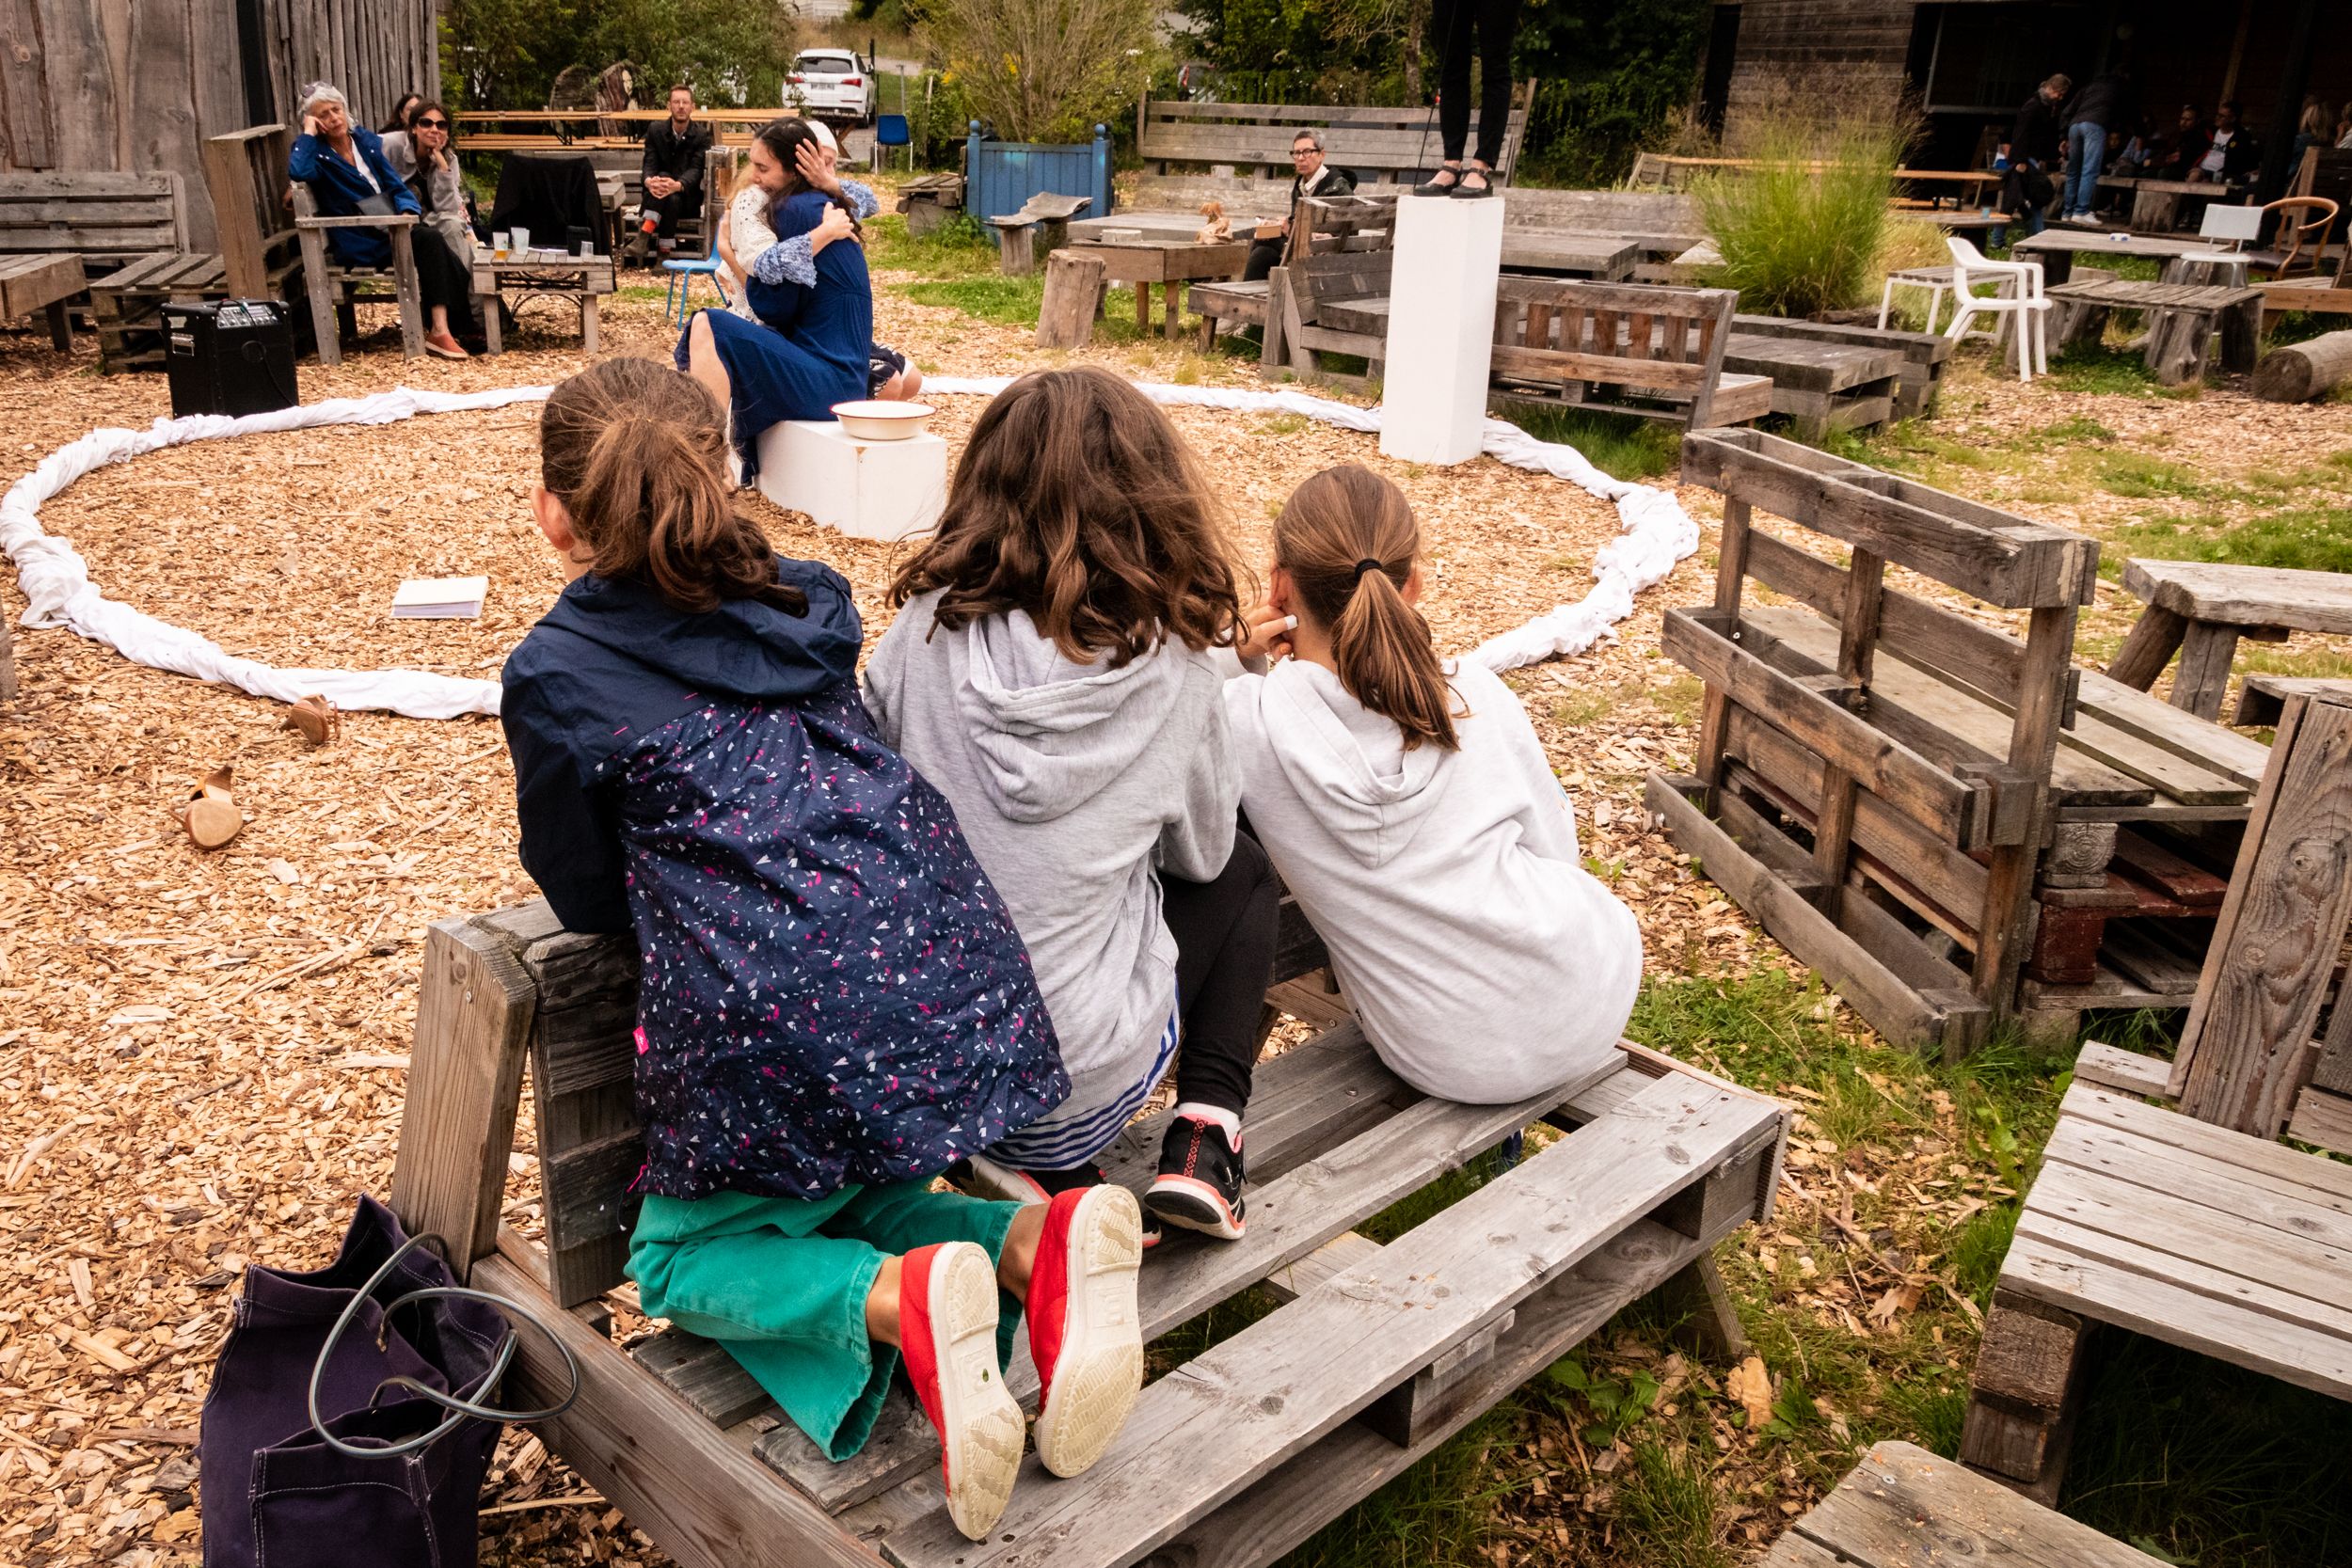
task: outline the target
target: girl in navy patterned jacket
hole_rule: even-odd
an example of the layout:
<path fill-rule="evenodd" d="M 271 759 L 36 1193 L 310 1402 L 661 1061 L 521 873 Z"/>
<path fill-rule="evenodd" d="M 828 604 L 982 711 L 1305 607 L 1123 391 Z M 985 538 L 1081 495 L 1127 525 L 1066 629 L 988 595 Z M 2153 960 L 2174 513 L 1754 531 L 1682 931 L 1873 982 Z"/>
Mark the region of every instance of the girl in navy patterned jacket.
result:
<path fill-rule="evenodd" d="M 633 932 L 642 956 L 635 1093 L 648 1148 L 629 1263 L 645 1311 L 723 1343 L 823 1450 L 840 1460 L 864 1446 L 898 1360 L 942 1439 L 950 1514 L 976 1539 L 1002 1513 L 1021 1458 L 1023 1419 L 1002 1379 L 1015 1312 L 1025 1308 L 1044 1395 L 1036 1429 L 1041 1461 L 1057 1474 L 1075 1474 L 1101 1455 L 1134 1403 L 1143 1366 L 1136 1301 L 1140 1214 L 1127 1191 L 1098 1187 L 1029 1210 L 930 1190 L 930 1176 L 1054 1108 L 1069 1091 L 1054 1036 L 1020 938 L 940 795 L 878 738 L 853 682 L 861 628 L 847 582 L 821 564 L 781 559 L 728 502 L 722 409 L 694 381 L 648 360 L 602 363 L 555 388 L 543 416 L 537 524 L 559 553 L 569 586 L 505 663 L 502 720 L 516 764 L 522 859 L 569 929 Z"/>

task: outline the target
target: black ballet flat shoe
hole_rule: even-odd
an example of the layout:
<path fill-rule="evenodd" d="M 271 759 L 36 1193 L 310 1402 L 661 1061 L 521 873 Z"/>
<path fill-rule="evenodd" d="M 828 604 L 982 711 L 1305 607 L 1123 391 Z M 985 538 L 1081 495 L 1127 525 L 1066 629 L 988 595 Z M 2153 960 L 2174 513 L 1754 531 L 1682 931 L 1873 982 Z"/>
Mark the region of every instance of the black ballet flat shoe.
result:
<path fill-rule="evenodd" d="M 1459 187 L 1462 172 L 1458 167 L 1441 167 L 1439 174 L 1413 187 L 1411 194 L 1420 197 L 1446 197 L 1455 193 Z M 1450 176 L 1453 178 L 1440 180 L 1439 176 Z"/>
<path fill-rule="evenodd" d="M 1457 182 L 1448 193 L 1453 199 L 1481 199 L 1494 195 L 1493 175 L 1486 171 L 1465 171 L 1479 174 L 1483 183 L 1474 188 L 1462 182 Z"/>

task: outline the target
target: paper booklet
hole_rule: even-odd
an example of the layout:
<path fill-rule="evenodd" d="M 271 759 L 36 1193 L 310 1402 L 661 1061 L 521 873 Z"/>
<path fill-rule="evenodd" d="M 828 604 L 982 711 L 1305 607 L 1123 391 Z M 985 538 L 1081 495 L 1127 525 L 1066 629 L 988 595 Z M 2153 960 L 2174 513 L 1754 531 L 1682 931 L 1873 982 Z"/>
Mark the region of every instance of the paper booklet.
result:
<path fill-rule="evenodd" d="M 457 578 L 405 580 L 396 591 L 390 614 L 395 618 L 478 618 L 486 600 L 487 576 Z"/>

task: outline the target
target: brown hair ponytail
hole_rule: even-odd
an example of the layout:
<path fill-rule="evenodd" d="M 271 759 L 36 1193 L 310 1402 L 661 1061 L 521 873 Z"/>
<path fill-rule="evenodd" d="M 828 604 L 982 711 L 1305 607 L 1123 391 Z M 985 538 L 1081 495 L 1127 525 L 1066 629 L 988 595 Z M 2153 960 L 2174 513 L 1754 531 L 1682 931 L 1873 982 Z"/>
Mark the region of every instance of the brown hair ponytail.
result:
<path fill-rule="evenodd" d="M 644 582 L 681 612 L 707 613 L 726 600 L 755 599 L 798 616 L 809 608 L 803 593 L 778 580 L 775 555 L 763 531 L 733 508 L 725 468 L 724 414 L 707 390 L 686 375 L 646 358 L 618 358 L 599 364 L 560 384 L 546 403 L 541 423 L 542 483 L 564 502 L 596 576 Z"/>
<path fill-rule="evenodd" d="M 1419 530 L 1408 502 L 1396 486 L 1359 465 L 1345 465 L 1323 470 L 1303 483 L 1284 505 L 1274 526 L 1276 562 L 1294 578 L 1306 614 L 1328 632 L 1340 682 L 1361 704 L 1399 724 L 1406 751 L 1429 741 L 1445 750 L 1459 749 L 1454 718 L 1454 696 L 1447 684 L 1425 621 L 1402 594 L 1419 551 Z"/>

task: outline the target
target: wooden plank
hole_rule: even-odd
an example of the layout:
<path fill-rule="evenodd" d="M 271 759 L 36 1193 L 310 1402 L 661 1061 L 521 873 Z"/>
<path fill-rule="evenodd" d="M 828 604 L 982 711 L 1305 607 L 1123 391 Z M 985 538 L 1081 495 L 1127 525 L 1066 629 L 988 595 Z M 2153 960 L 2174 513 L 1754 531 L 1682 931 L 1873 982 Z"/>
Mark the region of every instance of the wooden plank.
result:
<path fill-rule="evenodd" d="M 1046 1486 L 1033 1464 L 988 1543 L 969 1543 L 939 1513 L 884 1541 L 884 1554 L 906 1568 L 1035 1561 L 1041 1550 L 1085 1563 L 1127 1563 L 1164 1544 L 1328 1433 L 1382 1392 L 1565 1272 L 1769 1127 L 1775 1115 L 1753 1100 L 1688 1081 L 1659 1080 L 1619 1109 L 1551 1146 L 1383 1249 L 1376 1265 L 1341 1275 L 1148 1387 L 1105 1458 L 1078 1481 Z M 1184 1487 L 1167 1485 L 1166 1455 L 1181 1449 L 1189 1455 Z"/>
<path fill-rule="evenodd" d="M 2161 1208 L 2200 1206 L 2227 1214 L 2242 1228 L 2273 1245 L 2309 1245 L 2352 1252 L 2352 1220 L 2328 1193 L 2289 1180 L 2232 1165 L 2226 1158 L 2169 1147 L 2156 1140 L 2108 1128 L 2071 1124 L 2054 1134 L 2045 1155 L 2045 1164 L 2075 1167 L 2110 1188 L 2141 1190 L 2150 1196 L 2140 1202 Z M 2308 1164 L 2318 1157 L 2281 1150 Z"/>
<path fill-rule="evenodd" d="M 1933 762 L 1839 705 L 1825 699 L 1730 641 L 1713 622 L 1713 611 L 1666 610 L 1661 649 L 1709 684 L 1722 687 L 1732 701 L 1763 716 L 1900 812 L 1966 850 L 1988 841 L 1989 792 L 1962 783 Z"/>
<path fill-rule="evenodd" d="M 1653 773 L 1645 790 L 1647 809 L 1664 818 L 1666 833 L 1678 848 L 1700 859 L 1708 875 L 1771 934 L 1840 993 L 1890 1042 L 1917 1049 L 1940 1048 L 1944 1030 L 1944 1014 L 1733 840 L 1723 829 L 1708 819 L 1669 781 Z"/>
<path fill-rule="evenodd" d="M 2170 1062 L 2095 1041 L 2085 1041 L 2073 1069 L 2074 1080 L 2124 1094 L 2151 1097 L 2167 1095 Z"/>
<path fill-rule="evenodd" d="M 2223 1179 L 2250 1182 L 2285 1197 L 2314 1204 L 2337 1213 L 2352 1215 L 2352 1166 L 2312 1158 L 2266 1140 L 2231 1132 L 2167 1109 L 2145 1105 L 2136 1099 L 2078 1083 L 2071 1086 L 2061 1105 L 2061 1117 L 2052 1143 L 2061 1134 L 2107 1150 L 2098 1156 L 2112 1170 L 2137 1160 L 2170 1160 L 2169 1153 L 2152 1154 L 2150 1149 L 2180 1151 L 2195 1157 L 2190 1165 Z M 2139 1141 L 2122 1144 L 2106 1133 L 2118 1134 Z M 2075 1154 L 2076 1163 L 2089 1163 L 2090 1154 Z"/>
<path fill-rule="evenodd" d="M 404 1111 L 391 1180 L 390 1204 L 411 1234 L 430 1232 L 444 1239 L 451 1266 L 462 1282 L 473 1261 L 494 1249 L 534 1000 L 530 981 L 507 942 L 461 919 L 448 919 L 429 927 Z"/>
<path fill-rule="evenodd" d="M 2033 825 L 2026 843 L 1996 845 L 1990 860 L 1983 920 L 1979 932 L 1974 974 L 1976 992 L 2001 1013 L 2010 1011 L 2031 931 L 2033 870 L 2039 856 L 2054 773 L 2064 674 L 2070 664 L 2078 611 L 2071 605 L 2034 608 L 2030 614 L 2012 735 L 2007 759 L 2011 775 L 2024 780 L 2033 798 Z"/>
<path fill-rule="evenodd" d="M 2352 633 L 2352 578 L 2339 573 L 2207 562 L 2134 559 L 2126 562 L 2123 588 L 2153 605 L 2191 620 L 2229 625 L 2275 626 L 2341 635 Z"/>
<path fill-rule="evenodd" d="M 2295 1112 L 2287 1129 L 2289 1136 L 2340 1154 L 2352 1154 L 2352 1100 L 2344 1095 L 2309 1085 L 2298 1095 Z"/>
<path fill-rule="evenodd" d="M 2237 627 L 2192 621 L 2185 628 L 2169 704 L 2199 718 L 2217 722 L 2240 634 Z"/>
<path fill-rule="evenodd" d="M 761 1386 L 747 1375 L 722 1344 L 674 1329 L 629 1347 L 630 1357 L 717 1427 L 725 1429 L 774 1405 Z"/>
<path fill-rule="evenodd" d="M 1765 1560 L 1808 1565 L 1824 1560 L 1877 1568 L 2158 1568 L 2156 1560 L 2078 1522 L 2020 1497 L 2010 1489 L 1906 1442 L 1878 1442 L 1827 1499 L 1796 1522 L 1783 1541 L 1796 1538 L 1829 1555 Z"/>
<path fill-rule="evenodd" d="M 2248 792 L 2257 788 L 2268 762 L 2269 747 L 2206 721 L 2200 721 L 2110 676 L 2082 670 L 2078 673 L 2080 707 L 2114 728 L 2137 736 L 2231 780 Z"/>
<path fill-rule="evenodd" d="M 557 1308 L 529 1273 L 501 1257 L 484 1258 L 473 1277 L 481 1288 L 532 1306 L 580 1370 L 580 1396 L 568 1410 L 535 1429 L 579 1475 L 685 1568 L 739 1568 L 747 1563 L 787 1560 L 798 1567 L 872 1568 L 881 1560 L 835 1528 L 823 1513 L 777 1479 L 595 1330 Z M 520 1406 L 550 1404 L 561 1399 L 565 1386 L 562 1366 L 543 1337 L 525 1331 L 501 1394 Z"/>
<path fill-rule="evenodd" d="M 2268 1138 L 2283 1128 L 2309 1067 L 2308 1049 L 2352 911 L 2352 700 L 2326 697 L 2291 703 L 2280 728 L 2276 761 L 2249 816 L 2245 844 L 2218 917 L 2198 998 L 2185 1027 L 2172 1080 L 2185 1114 Z"/>

